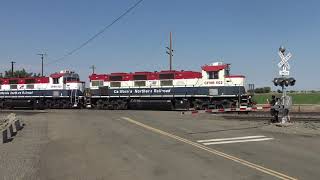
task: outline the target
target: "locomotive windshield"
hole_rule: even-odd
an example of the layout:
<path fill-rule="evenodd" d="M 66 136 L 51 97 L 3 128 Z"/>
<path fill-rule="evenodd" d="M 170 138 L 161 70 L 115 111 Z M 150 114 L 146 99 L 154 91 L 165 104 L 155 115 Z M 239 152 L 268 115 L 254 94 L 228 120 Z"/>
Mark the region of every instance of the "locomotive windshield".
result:
<path fill-rule="evenodd" d="M 173 73 L 169 73 L 167 74 L 160 74 L 159 77 L 161 79 L 174 79 L 174 74 Z"/>
<path fill-rule="evenodd" d="M 122 81 L 122 76 L 110 76 L 110 80 L 113 81 Z"/>
<path fill-rule="evenodd" d="M 18 80 L 9 80 L 9 84 L 18 84 Z"/>
<path fill-rule="evenodd" d="M 147 76 L 145 75 L 134 75 L 133 78 L 135 80 L 146 80 L 147 78 Z"/>
<path fill-rule="evenodd" d="M 209 73 L 208 71 L 209 79 L 219 79 L 218 71 L 210 71 Z"/>
<path fill-rule="evenodd" d="M 27 84 L 34 84 L 35 83 L 35 79 L 26 79 L 25 82 Z"/>

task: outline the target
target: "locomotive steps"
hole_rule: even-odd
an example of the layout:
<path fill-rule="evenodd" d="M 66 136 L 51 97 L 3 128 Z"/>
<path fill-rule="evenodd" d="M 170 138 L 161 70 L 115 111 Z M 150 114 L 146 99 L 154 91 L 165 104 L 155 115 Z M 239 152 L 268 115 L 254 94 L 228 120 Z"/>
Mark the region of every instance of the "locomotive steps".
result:
<path fill-rule="evenodd" d="M 13 138 L 18 132 L 19 131 L 23 129 L 23 126 L 20 121 L 13 112 L 6 117 L 2 119 L 0 119 L 0 128 L 2 143 L 7 143 L 13 140 Z"/>

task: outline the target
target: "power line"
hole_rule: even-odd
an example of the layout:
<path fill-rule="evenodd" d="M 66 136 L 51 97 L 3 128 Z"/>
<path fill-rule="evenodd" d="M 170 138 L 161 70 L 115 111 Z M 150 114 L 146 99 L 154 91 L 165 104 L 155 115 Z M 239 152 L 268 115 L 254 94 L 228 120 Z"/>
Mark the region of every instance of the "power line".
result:
<path fill-rule="evenodd" d="M 144 0 L 140 0 L 137 2 L 117 18 L 111 22 L 111 23 L 107 25 L 101 30 L 86 41 L 79 46 L 70 51 L 63 56 L 59 58 L 48 63 L 46 64 L 52 64 L 60 61 L 73 54 L 77 51 L 79 50 L 88 44 L 96 38 L 103 33 L 113 25 L 117 22 L 134 9 Z"/>

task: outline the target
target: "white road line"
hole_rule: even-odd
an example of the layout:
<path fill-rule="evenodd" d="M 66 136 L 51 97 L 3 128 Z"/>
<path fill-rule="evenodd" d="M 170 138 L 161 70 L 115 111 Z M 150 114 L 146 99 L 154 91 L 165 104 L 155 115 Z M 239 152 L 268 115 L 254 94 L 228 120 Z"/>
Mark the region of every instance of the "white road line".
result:
<path fill-rule="evenodd" d="M 252 139 L 238 140 L 230 141 L 226 141 L 212 142 L 204 143 L 202 144 L 207 145 L 222 144 L 237 143 L 243 142 L 247 142 L 262 141 L 271 140 L 274 138 L 261 138 L 257 139 Z"/>
<path fill-rule="evenodd" d="M 262 138 L 266 136 L 260 135 L 257 136 L 248 136 L 240 137 L 228 138 L 214 139 L 200 140 L 196 141 L 200 143 L 212 142 L 223 141 L 232 140 L 247 139 L 258 138 Z"/>
<path fill-rule="evenodd" d="M 207 152 L 224 158 L 243 165 L 254 169 L 280 179 L 287 180 L 297 180 L 297 178 L 292 177 L 282 173 L 276 171 L 250 162 L 245 160 L 225 153 L 211 148 L 209 148 L 201 144 L 193 142 L 192 141 L 161 130 L 147 125 L 142 123 L 138 121 L 136 121 L 128 117 L 122 117 L 122 119 L 123 119 L 130 123 L 134 124 L 152 132 L 158 134 L 171 138 L 178 141 L 182 143 L 188 144 L 192 146 L 203 150 Z"/>

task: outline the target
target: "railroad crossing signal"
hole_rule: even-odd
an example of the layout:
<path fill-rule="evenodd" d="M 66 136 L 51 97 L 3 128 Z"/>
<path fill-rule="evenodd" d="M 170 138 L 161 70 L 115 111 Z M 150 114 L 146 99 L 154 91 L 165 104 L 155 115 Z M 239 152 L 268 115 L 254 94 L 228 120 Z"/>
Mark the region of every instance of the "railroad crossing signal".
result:
<path fill-rule="evenodd" d="M 278 54 L 279 55 L 281 60 L 278 64 L 278 67 L 281 68 L 283 68 L 279 71 L 279 75 L 284 76 L 288 76 L 289 74 L 290 65 L 289 65 L 288 61 L 292 56 L 293 55 L 289 52 L 286 56 L 285 54 L 285 50 L 284 48 L 280 48 Z"/>
<path fill-rule="evenodd" d="M 279 55 L 281 60 L 278 64 L 279 69 L 280 67 L 279 74 L 281 77 L 274 78 L 273 82 L 275 86 L 281 86 L 282 90 L 282 96 L 280 100 L 276 102 L 275 101 L 272 105 L 271 111 L 274 117 L 274 121 L 278 121 L 279 114 L 281 118 L 281 123 L 288 122 L 286 121 L 290 120 L 289 114 L 289 110 L 291 106 L 292 102 L 292 98 L 289 96 L 287 96 L 286 89 L 287 86 L 294 86 L 296 81 L 293 77 L 287 77 L 289 76 L 289 72 L 290 66 L 288 62 L 288 60 L 293 56 L 290 52 L 286 54 L 285 53 L 286 49 L 282 46 L 279 48 L 278 55 Z"/>
<path fill-rule="evenodd" d="M 282 86 L 280 87 L 287 86 L 294 86 L 296 81 L 295 79 L 291 77 L 290 78 L 286 78 L 280 77 L 282 78 L 274 78 L 273 82 L 275 86 Z"/>

